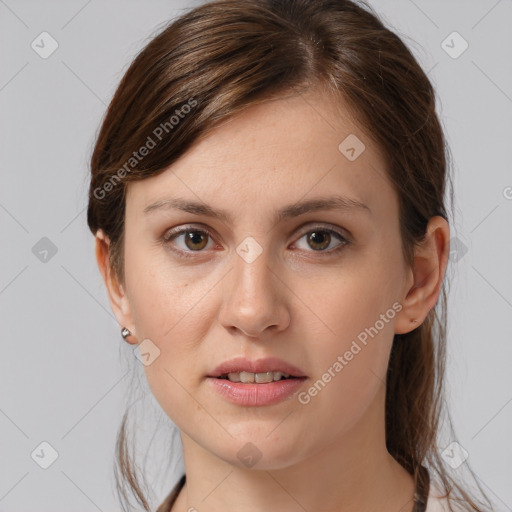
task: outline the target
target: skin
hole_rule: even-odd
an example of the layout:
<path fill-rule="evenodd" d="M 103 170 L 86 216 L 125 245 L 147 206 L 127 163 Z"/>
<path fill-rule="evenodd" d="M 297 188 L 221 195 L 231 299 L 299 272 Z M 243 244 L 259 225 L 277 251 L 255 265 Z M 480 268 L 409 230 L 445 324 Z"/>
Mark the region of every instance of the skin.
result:
<path fill-rule="evenodd" d="M 181 430 L 187 481 L 172 511 L 199 510 L 230 512 L 239 510 L 409 512 L 413 509 L 414 480 L 385 450 L 385 377 L 394 334 L 408 332 L 421 324 L 438 299 L 448 255 L 449 227 L 442 217 L 431 218 L 424 243 L 416 248 L 413 267 L 406 266 L 401 248 L 397 195 L 388 179 L 382 154 L 353 120 L 344 104 L 335 105 L 316 89 L 305 94 L 285 96 L 252 107 L 212 130 L 176 163 L 157 176 L 129 184 L 126 197 L 124 283 L 113 275 L 108 258 L 109 240 L 100 229 L 96 237 L 96 256 L 116 319 L 131 330 L 130 344 L 149 338 L 161 353 L 145 370 L 151 390 L 167 415 Z M 223 361 L 240 355 L 255 359 L 274 355 L 301 368 L 308 377 L 300 391 L 307 390 L 351 345 L 356 336 L 374 323 L 397 302 L 402 308 L 308 404 L 301 404 L 295 396 L 271 406 L 243 407 L 228 402 L 207 385 L 206 375 Z M 273 212 L 296 201 L 338 194 L 364 203 L 369 209 L 321 210 L 276 223 Z M 162 207 L 144 215 L 144 208 L 157 201 L 178 197 L 205 203 L 232 214 L 231 222 Z M 214 235 L 187 245 L 183 234 L 166 244 L 159 241 L 172 227 L 209 228 Z M 355 134 L 367 147 L 355 161 L 349 161 L 337 148 L 348 134 Z M 264 251 L 250 264 L 235 249 L 250 235 Z M 250 441 L 261 453 L 261 459 L 250 469 L 239 460 L 236 453 Z M 337 254 L 331 251 L 341 244 L 336 235 L 310 240 L 307 235 L 320 228 L 339 230 L 349 241 Z M 191 259 L 180 258 L 171 248 L 189 252 Z"/>

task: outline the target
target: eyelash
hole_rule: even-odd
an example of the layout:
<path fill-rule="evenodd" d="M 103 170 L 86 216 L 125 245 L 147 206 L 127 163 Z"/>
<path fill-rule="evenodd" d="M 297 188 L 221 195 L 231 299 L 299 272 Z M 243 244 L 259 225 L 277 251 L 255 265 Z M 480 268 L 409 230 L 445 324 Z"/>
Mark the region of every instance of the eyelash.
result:
<path fill-rule="evenodd" d="M 330 250 L 306 251 L 309 252 L 325 253 L 331 256 L 337 254 L 349 244 L 351 243 L 348 239 L 339 232 L 335 230 L 321 226 L 315 226 L 302 234 L 298 240 L 302 239 L 304 236 L 316 231 L 317 232 L 323 232 L 331 234 L 338 238 L 341 243 L 335 248 Z M 207 235 L 212 239 L 214 238 L 213 232 L 205 228 L 198 228 L 191 226 L 185 226 L 185 227 L 169 231 L 168 231 L 162 236 L 161 241 L 164 245 L 168 245 L 179 236 L 185 233 L 191 232 L 195 232 Z M 197 251 L 185 251 L 178 249 L 170 249 L 182 258 L 191 258 L 195 257 L 194 253 L 199 253 L 204 252 L 203 250 Z"/>

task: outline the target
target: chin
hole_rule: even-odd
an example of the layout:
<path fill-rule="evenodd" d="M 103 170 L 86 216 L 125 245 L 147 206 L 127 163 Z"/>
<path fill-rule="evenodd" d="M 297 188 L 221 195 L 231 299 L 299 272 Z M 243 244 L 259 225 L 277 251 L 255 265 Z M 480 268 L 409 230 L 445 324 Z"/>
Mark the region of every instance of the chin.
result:
<path fill-rule="evenodd" d="M 301 453 L 297 448 L 298 444 L 293 438 L 283 435 L 277 440 L 268 435 L 268 432 L 251 435 L 246 429 L 243 436 L 237 436 L 229 441 L 229 445 L 224 452 L 219 452 L 219 444 L 216 444 L 213 452 L 215 453 L 226 462 L 240 469 L 271 470 L 277 470 L 286 468 L 292 465 L 302 458 Z M 271 428 L 276 428 L 274 424 Z"/>

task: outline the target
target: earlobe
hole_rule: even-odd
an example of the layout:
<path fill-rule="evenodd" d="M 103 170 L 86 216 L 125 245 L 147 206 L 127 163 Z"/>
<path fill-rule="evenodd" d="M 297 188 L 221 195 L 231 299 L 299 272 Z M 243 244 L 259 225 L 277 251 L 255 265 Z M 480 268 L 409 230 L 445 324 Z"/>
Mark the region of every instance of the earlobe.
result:
<path fill-rule="evenodd" d="M 111 307 L 120 326 L 120 329 L 125 328 L 129 329 L 132 335 L 136 332 L 131 314 L 129 302 L 123 286 L 119 281 L 113 270 L 110 260 L 109 250 L 110 246 L 110 240 L 101 229 L 97 231 L 95 241 L 95 248 L 97 264 L 104 281 Z"/>
<path fill-rule="evenodd" d="M 403 308 L 398 316 L 395 325 L 395 334 L 401 334 L 408 333 L 420 325 L 437 302 L 441 289 L 448 260 L 449 248 L 449 227 L 447 221 L 439 215 L 431 218 L 427 226 L 425 237 L 415 248 L 412 275 L 407 284 L 402 303 Z"/>

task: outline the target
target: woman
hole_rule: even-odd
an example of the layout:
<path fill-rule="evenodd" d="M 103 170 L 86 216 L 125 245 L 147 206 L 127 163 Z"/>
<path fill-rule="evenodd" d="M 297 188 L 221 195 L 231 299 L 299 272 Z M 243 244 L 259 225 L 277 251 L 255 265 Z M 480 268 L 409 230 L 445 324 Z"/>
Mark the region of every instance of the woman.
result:
<path fill-rule="evenodd" d="M 451 477 L 437 442 L 442 415 L 446 309 L 444 281 L 449 249 L 448 215 L 444 201 L 448 152 L 435 108 L 435 95 L 429 80 L 402 41 L 381 23 L 368 6 L 345 0 L 221 0 L 203 4 L 175 20 L 143 49 L 125 74 L 108 109 L 92 155 L 88 224 L 96 239 L 96 257 L 124 340 L 138 348 L 150 389 L 163 410 L 179 429 L 186 472 L 157 510 L 258 510 L 387 511 L 487 510 Z M 133 464 L 125 436 L 125 416 L 118 441 L 120 473 L 141 506 L 151 510 Z M 462 447 L 449 445 L 453 457 L 461 457 Z"/>

